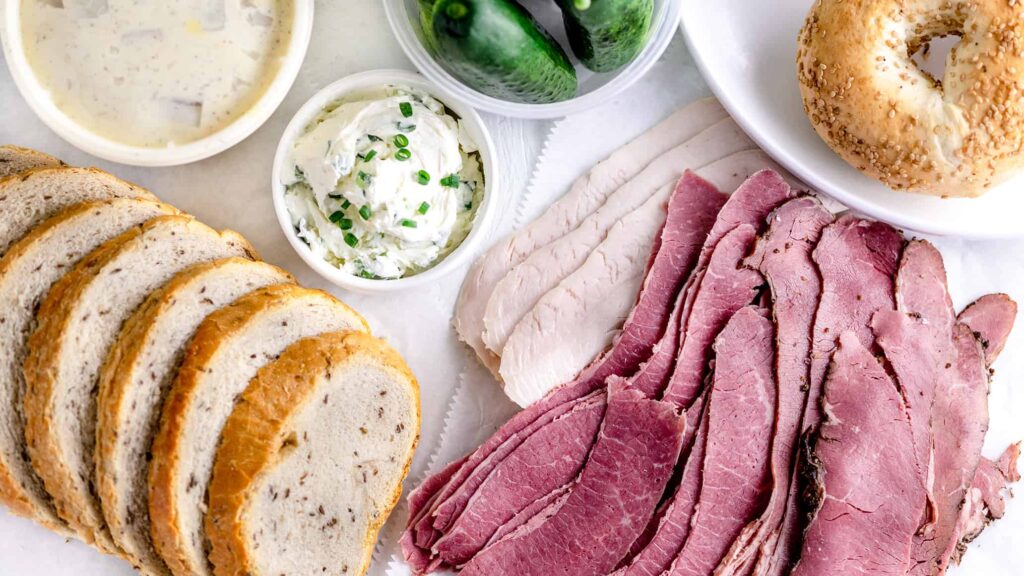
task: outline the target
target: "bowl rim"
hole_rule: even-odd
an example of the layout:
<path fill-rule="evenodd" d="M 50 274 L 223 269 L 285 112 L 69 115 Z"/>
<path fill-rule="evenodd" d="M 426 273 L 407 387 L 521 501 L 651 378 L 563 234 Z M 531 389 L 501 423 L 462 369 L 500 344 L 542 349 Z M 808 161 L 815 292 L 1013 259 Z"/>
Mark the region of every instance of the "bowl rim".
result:
<path fill-rule="evenodd" d="M 185 144 L 162 147 L 150 147 L 127 144 L 105 137 L 82 126 L 60 110 L 35 75 L 26 57 L 20 23 L 21 0 L 4 0 L 0 33 L 4 53 L 9 69 L 20 94 L 40 120 L 60 137 L 77 148 L 100 158 L 123 164 L 150 167 L 174 166 L 195 162 L 215 155 L 237 144 L 249 136 L 267 121 L 284 99 L 297 78 L 312 36 L 314 0 L 293 0 L 294 11 L 291 37 L 275 76 L 262 95 L 236 119 L 216 132 Z"/>
<path fill-rule="evenodd" d="M 378 69 L 356 73 L 343 77 L 322 88 L 306 101 L 294 115 L 282 133 L 274 157 L 271 179 L 274 208 L 279 224 L 293 250 L 317 273 L 336 286 L 359 293 L 383 293 L 409 289 L 436 281 L 463 264 L 490 232 L 495 204 L 501 185 L 500 172 L 495 144 L 485 123 L 476 110 L 417 72 L 395 69 Z M 325 105 L 355 91 L 389 85 L 404 85 L 422 90 L 436 98 L 458 115 L 461 120 L 468 122 L 480 153 L 484 178 L 484 196 L 469 233 L 459 246 L 432 267 L 417 274 L 396 279 L 366 279 L 345 272 L 316 255 L 296 234 L 284 198 L 286 189 L 280 178 L 286 155 L 296 138 L 321 111 Z"/>
<path fill-rule="evenodd" d="M 393 33 L 406 55 L 425 76 L 436 84 L 443 83 L 452 86 L 451 90 L 457 97 L 475 108 L 509 117 L 528 119 L 554 119 L 581 112 L 595 107 L 621 94 L 646 74 L 662 56 L 678 31 L 684 0 L 664 0 L 661 4 L 661 9 L 654 14 L 647 44 L 634 60 L 622 68 L 610 74 L 615 74 L 607 83 L 592 91 L 560 102 L 545 104 L 535 104 L 511 102 L 486 95 L 470 87 L 451 74 L 432 57 L 411 29 L 410 14 L 405 0 L 383 0 L 385 12 Z"/>

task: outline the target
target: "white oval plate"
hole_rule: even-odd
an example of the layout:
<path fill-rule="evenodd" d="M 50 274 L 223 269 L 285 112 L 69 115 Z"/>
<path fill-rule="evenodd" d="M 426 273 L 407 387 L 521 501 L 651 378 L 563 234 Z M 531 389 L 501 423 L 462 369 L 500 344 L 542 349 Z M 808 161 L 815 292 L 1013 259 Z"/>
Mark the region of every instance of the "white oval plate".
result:
<path fill-rule="evenodd" d="M 752 3 L 748 0 L 718 0 L 714 2 L 686 0 L 682 14 L 682 28 L 694 58 L 715 94 L 736 120 L 758 144 L 779 162 L 814 188 L 867 215 L 915 232 L 973 238 L 1000 238 L 1024 236 L 1024 178 L 1018 177 L 975 199 L 945 199 L 894 191 L 861 173 L 832 152 L 813 130 L 804 113 L 796 79 L 796 38 L 813 0 L 779 0 L 769 3 Z"/>

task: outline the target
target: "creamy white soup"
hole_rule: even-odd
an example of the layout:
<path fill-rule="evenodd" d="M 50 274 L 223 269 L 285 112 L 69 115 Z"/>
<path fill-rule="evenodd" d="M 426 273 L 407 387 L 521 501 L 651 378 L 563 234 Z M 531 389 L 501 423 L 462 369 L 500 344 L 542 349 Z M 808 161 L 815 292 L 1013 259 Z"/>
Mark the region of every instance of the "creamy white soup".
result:
<path fill-rule="evenodd" d="M 294 9 L 293 0 L 21 0 L 21 25 L 25 54 L 36 77 L 62 112 L 84 128 L 109 139 L 131 145 L 160 147 L 184 144 L 214 134 L 244 115 L 266 91 L 277 73 L 290 41 Z"/>

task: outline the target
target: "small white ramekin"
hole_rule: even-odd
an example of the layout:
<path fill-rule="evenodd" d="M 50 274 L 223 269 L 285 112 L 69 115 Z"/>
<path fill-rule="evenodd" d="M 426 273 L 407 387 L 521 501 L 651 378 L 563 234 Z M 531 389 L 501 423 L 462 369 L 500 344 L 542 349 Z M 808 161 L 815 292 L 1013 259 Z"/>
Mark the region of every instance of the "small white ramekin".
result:
<path fill-rule="evenodd" d="M 489 133 L 479 114 L 471 107 L 460 102 L 447 91 L 433 84 L 417 73 L 399 70 L 375 70 L 348 76 L 325 87 L 303 105 L 285 129 L 276 152 L 272 172 L 272 189 L 274 205 L 278 220 L 290 244 L 303 260 L 320 275 L 335 285 L 348 290 L 363 293 L 391 292 L 421 286 L 438 280 L 463 264 L 487 234 L 493 218 L 500 181 L 496 150 Z M 464 128 L 479 148 L 485 185 L 482 204 L 478 209 L 470 232 L 460 245 L 436 265 L 418 274 L 397 279 L 366 279 L 345 272 L 319 257 L 297 236 L 284 200 L 285 188 L 281 177 L 286 158 L 296 139 L 325 106 L 349 94 L 383 87 L 389 85 L 404 86 L 422 91 L 434 97 L 460 117 Z"/>
<path fill-rule="evenodd" d="M 99 135 L 81 126 L 61 111 L 35 76 L 25 55 L 20 22 L 20 0 L 4 0 L 2 36 L 4 53 L 9 69 L 22 96 L 40 119 L 64 140 L 87 153 L 115 162 L 139 166 L 169 166 L 185 164 L 205 159 L 229 148 L 249 136 L 265 122 L 281 103 L 294 82 L 305 56 L 312 32 L 314 0 L 294 0 L 294 14 L 291 38 L 276 76 L 265 92 L 253 106 L 233 122 L 217 132 L 198 140 L 181 145 L 162 147 L 147 147 L 124 144 Z"/>

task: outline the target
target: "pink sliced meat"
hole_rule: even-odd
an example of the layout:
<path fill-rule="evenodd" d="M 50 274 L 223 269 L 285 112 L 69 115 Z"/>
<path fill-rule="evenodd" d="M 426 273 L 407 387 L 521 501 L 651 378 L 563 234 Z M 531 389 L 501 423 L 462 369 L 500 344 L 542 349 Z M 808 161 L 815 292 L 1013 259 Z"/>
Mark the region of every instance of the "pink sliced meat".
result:
<path fill-rule="evenodd" d="M 749 178 L 733 193 L 718 215 L 716 222 L 705 240 L 694 272 L 684 288 L 684 305 L 681 324 L 684 335 L 681 341 L 683 347 L 689 346 L 689 350 L 680 350 L 676 363 L 673 379 L 677 384 L 666 395 L 666 399 L 687 408 L 697 395 L 702 384 L 709 349 L 714 338 L 731 315 L 742 306 L 752 302 L 748 300 L 734 307 L 720 306 L 718 311 L 729 309 L 723 318 L 715 314 L 715 310 L 703 310 L 696 301 L 701 294 L 702 288 L 712 257 L 720 243 L 737 228 L 746 225 L 758 231 L 771 212 L 794 196 L 794 192 L 781 175 L 771 170 L 762 170 Z M 695 323 L 694 332 L 700 335 L 700 343 L 686 344 L 690 337 L 691 323 Z M 749 280 L 755 276 L 740 273 L 740 280 Z M 705 291 L 705 299 L 714 298 Z M 732 296 L 742 291 L 734 288 Z"/>
<path fill-rule="evenodd" d="M 459 566 L 465 563 L 484 547 L 499 528 L 537 500 L 546 498 L 554 487 L 564 486 L 578 476 L 596 439 L 606 409 L 606 398 L 596 396 L 581 404 L 568 413 L 532 435 L 494 468 L 451 528 L 435 544 L 434 549 L 446 565 Z"/>
<path fill-rule="evenodd" d="M 418 555 L 406 549 L 406 555 L 416 570 L 425 571 L 427 567 L 419 558 L 432 556 L 431 548 L 459 517 L 467 504 L 496 465 L 515 450 L 524 440 L 566 412 L 565 405 L 602 390 L 608 377 L 632 375 L 649 356 L 665 330 L 674 308 L 677 294 L 694 267 L 700 250 L 726 199 L 722 192 L 690 172 L 682 178 L 669 203 L 666 224 L 655 250 L 637 304 L 626 321 L 612 348 L 573 381 L 554 390 L 538 402 L 517 414 L 467 458 L 466 463 L 428 500 L 432 505 L 426 510 L 413 507 L 410 526 L 402 541 L 408 549 L 412 543 L 421 549 Z"/>
<path fill-rule="evenodd" d="M 708 404 L 709 421 L 707 445 L 699 500 L 684 547 L 668 572 L 675 576 L 694 576 L 711 574 L 745 524 L 763 511 L 771 491 L 770 468 L 771 441 L 776 401 L 776 387 L 774 366 L 774 327 L 765 309 L 746 307 L 735 314 L 715 341 L 716 360 L 712 387 Z"/>
<path fill-rule="evenodd" d="M 475 556 L 461 571 L 466 576 L 492 576 L 502 574 L 549 576 L 598 576 L 608 573 L 625 554 L 653 513 L 678 457 L 685 422 L 671 404 L 647 398 L 637 391 L 616 387 L 609 389 L 608 407 L 600 437 L 578 481 L 561 505 L 548 516 L 527 523 Z"/>
<path fill-rule="evenodd" d="M 981 342 L 985 350 L 986 362 L 992 364 L 1004 348 L 1014 324 L 1017 314 L 1017 304 L 1007 294 L 990 294 L 980 298 L 962 311 L 958 319 L 969 326 Z"/>
<path fill-rule="evenodd" d="M 822 282 L 822 291 L 815 317 L 812 340 L 808 394 L 800 427 L 802 433 L 816 428 L 821 421 L 820 398 L 826 370 L 839 334 L 851 330 L 866 348 L 874 349 L 873 336 L 870 329 L 870 320 L 879 309 L 895 309 L 894 279 L 904 242 L 902 234 L 886 224 L 861 219 L 851 215 L 844 215 L 825 228 L 812 255 Z M 754 574 L 777 576 L 790 569 L 800 550 L 800 526 L 801 514 L 797 513 L 801 489 L 795 484 L 790 490 L 782 525 L 768 537 L 759 554 Z"/>
<path fill-rule="evenodd" d="M 820 427 L 812 458 L 817 468 L 822 498 L 818 512 L 806 529 L 800 559 L 793 571 L 793 576 L 806 576 L 862 574 L 904 576 L 909 568 L 912 537 L 918 528 L 925 503 L 925 491 L 918 478 L 906 472 L 914 468 L 913 440 L 909 417 L 899 390 L 868 348 L 862 345 L 853 331 L 843 333 L 833 357 L 824 387 L 823 400 L 825 418 Z"/>
<path fill-rule="evenodd" d="M 745 261 L 748 266 L 761 272 L 769 284 L 772 311 L 776 328 L 776 366 L 778 393 L 772 451 L 772 496 L 765 513 L 755 521 L 748 524 L 734 541 L 715 573 L 722 576 L 731 576 L 751 573 L 758 551 L 782 522 L 789 494 L 799 426 L 806 402 L 812 327 L 821 289 L 821 281 L 811 255 L 820 238 L 823 228 L 833 221 L 831 213 L 815 198 L 807 196 L 789 201 L 770 215 L 768 231 L 758 240 L 753 255 Z"/>
<path fill-rule="evenodd" d="M 733 315 L 741 308 L 753 302 L 764 279 L 758 272 L 741 266 L 742 261 L 752 248 L 757 232 L 756 228 L 748 224 L 741 224 L 725 235 L 712 254 L 700 285 L 696 288 L 691 311 L 678 355 L 670 384 L 664 394 L 663 399 L 687 410 L 703 389 L 708 364 L 711 358 L 713 341 Z"/>
<path fill-rule="evenodd" d="M 956 548 L 952 560 L 957 563 L 961 560 L 968 544 L 978 536 L 988 524 L 1004 516 L 1006 501 L 1010 497 L 1009 484 L 1019 481 L 1021 477 L 1018 468 L 1018 460 L 1020 456 L 1020 443 L 1010 446 L 996 462 L 983 457 L 980 462 L 970 489 L 965 499 L 956 533 Z"/>
<path fill-rule="evenodd" d="M 708 442 L 709 414 L 704 408 L 703 394 L 692 406 L 688 414 L 692 417 L 702 414 L 699 426 L 694 429 L 691 447 L 687 451 L 687 439 L 684 439 L 683 453 L 689 455 L 683 460 L 683 473 L 664 510 L 648 525 L 642 546 L 632 546 L 626 562 L 612 576 L 658 576 L 670 568 L 690 533 L 691 521 L 695 511 L 700 493 L 704 461 Z"/>
<path fill-rule="evenodd" d="M 440 491 L 465 462 L 466 456 L 450 463 L 439 472 L 429 477 L 408 495 L 409 509 L 422 515 L 429 510 L 433 502 L 438 496 Z M 415 545 L 413 531 L 406 531 L 401 537 L 399 543 L 405 559 L 414 570 L 424 572 L 431 568 L 432 560 L 429 553 Z M 410 524 L 414 523 L 420 519 L 411 515 Z"/>

